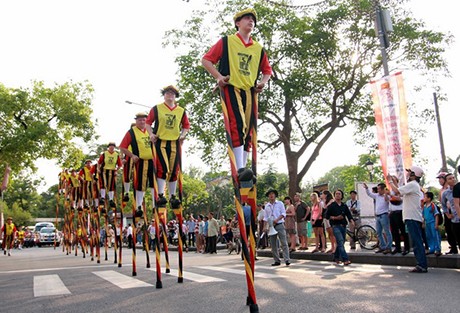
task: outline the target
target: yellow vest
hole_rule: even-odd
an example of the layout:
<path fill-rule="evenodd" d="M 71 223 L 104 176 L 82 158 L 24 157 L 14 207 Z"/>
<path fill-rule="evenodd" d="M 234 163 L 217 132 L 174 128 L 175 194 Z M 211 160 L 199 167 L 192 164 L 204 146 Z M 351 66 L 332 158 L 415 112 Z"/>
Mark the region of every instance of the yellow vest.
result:
<path fill-rule="evenodd" d="M 79 187 L 80 185 L 79 181 L 78 176 L 69 175 L 71 176 L 70 177 L 72 187 Z"/>
<path fill-rule="evenodd" d="M 115 170 L 117 163 L 118 157 L 118 153 L 114 151 L 113 153 L 108 152 L 110 151 L 105 151 L 104 154 L 104 170 Z"/>
<path fill-rule="evenodd" d="M 25 232 L 22 230 L 20 231 L 18 231 L 18 239 L 23 239 L 24 237 Z"/>
<path fill-rule="evenodd" d="M 181 128 L 181 122 L 185 111 L 183 107 L 177 106 L 172 110 L 164 103 L 157 105 L 157 112 L 156 123 L 158 123 L 157 131 L 156 133 L 161 140 L 175 141 L 175 140 L 179 139 Z"/>
<path fill-rule="evenodd" d="M 12 224 L 8 224 L 4 225 L 6 226 L 6 235 L 9 236 L 13 234 L 13 230 L 15 226 L 14 223 L 10 223 Z"/>
<path fill-rule="evenodd" d="M 86 182 L 87 181 L 92 181 L 92 176 L 91 169 L 86 167 L 86 166 L 82 169 L 84 169 L 84 174 Z"/>
<path fill-rule="evenodd" d="M 229 84 L 243 90 L 248 90 L 254 86 L 258 76 L 262 52 L 262 46 L 257 42 L 253 40 L 253 44 L 247 47 L 243 43 L 237 35 L 230 35 L 228 38 L 228 52 L 230 76 Z"/>
<path fill-rule="evenodd" d="M 145 131 L 141 131 L 138 127 L 134 126 L 133 130 L 139 151 L 139 158 L 143 159 L 144 160 L 149 160 L 153 159 L 153 157 L 150 138 L 148 133 L 145 129 Z"/>

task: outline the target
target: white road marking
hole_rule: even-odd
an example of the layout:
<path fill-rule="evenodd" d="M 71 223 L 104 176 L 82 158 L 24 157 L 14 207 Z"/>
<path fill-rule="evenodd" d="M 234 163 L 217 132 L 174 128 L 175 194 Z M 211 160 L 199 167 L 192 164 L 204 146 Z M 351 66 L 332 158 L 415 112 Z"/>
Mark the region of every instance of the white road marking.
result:
<path fill-rule="evenodd" d="M 184 280 L 188 280 L 200 283 L 213 282 L 222 282 L 227 280 L 215 277 L 203 275 L 190 272 L 183 271 L 183 278 Z M 174 269 L 170 269 L 170 273 L 164 275 L 168 275 L 178 277 L 178 270 Z M 152 271 L 157 271 L 154 269 L 146 269 Z M 162 273 L 164 273 L 164 269 L 162 269 Z"/>
<path fill-rule="evenodd" d="M 57 274 L 52 275 L 48 275 L 34 276 L 34 282 L 33 280 L 34 289 L 33 287 L 34 293 L 34 297 L 52 296 L 59 295 L 71 294 L 71 293 L 64 284 Z"/>
<path fill-rule="evenodd" d="M 102 271 L 94 272 L 92 273 L 100 277 L 117 286 L 122 289 L 126 289 L 142 287 L 152 287 L 153 285 L 131 277 L 124 275 L 112 270 L 107 270 L 109 271 Z"/>
<path fill-rule="evenodd" d="M 243 270 L 235 269 L 222 267 L 210 266 L 194 266 L 194 268 L 198 268 L 208 270 L 223 272 L 234 274 L 245 275 L 247 271 Z M 258 278 L 269 278 L 267 279 L 276 278 L 283 278 L 287 276 L 281 276 L 277 274 L 262 273 L 255 270 L 255 277 Z"/>

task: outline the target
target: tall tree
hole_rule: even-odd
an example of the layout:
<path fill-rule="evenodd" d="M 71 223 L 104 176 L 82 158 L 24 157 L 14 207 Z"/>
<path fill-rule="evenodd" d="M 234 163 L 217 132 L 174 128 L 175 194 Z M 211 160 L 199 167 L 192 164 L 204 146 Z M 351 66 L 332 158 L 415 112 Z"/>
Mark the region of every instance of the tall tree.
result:
<path fill-rule="evenodd" d="M 88 143 L 95 139 L 94 124 L 91 118 L 92 112 L 91 103 L 93 95 L 93 88 L 88 82 L 81 83 L 68 82 L 60 85 L 56 84 L 52 87 L 47 87 L 43 81 L 33 81 L 31 87 L 8 88 L 0 83 L 0 121 L 2 125 L 0 132 L 0 161 L 9 163 L 15 172 L 24 169 L 36 170 L 35 161 L 40 158 L 51 159 L 57 159 L 58 163 L 66 167 L 73 167 L 79 164 L 83 155 L 77 141 Z"/>
<path fill-rule="evenodd" d="M 257 2 L 240 0 L 234 1 L 208 0 L 201 10 L 195 11 L 182 29 L 172 30 L 166 33 L 165 45 L 171 45 L 183 51 L 176 59 L 181 79 L 179 84 L 184 93 L 183 100 L 193 120 L 192 133 L 201 142 L 194 147 L 203 151 L 205 161 L 211 164 L 218 164 L 225 151 L 225 138 L 218 97 L 212 95 L 211 90 L 215 83 L 200 64 L 199 59 L 220 36 L 234 32 L 231 16 L 243 7 L 253 6 L 258 13 L 259 18 L 254 36 L 266 49 L 274 70 L 273 79 L 268 89 L 261 94 L 259 105 L 259 141 L 262 154 L 282 146 L 288 170 L 290 194 L 300 189 L 300 183 L 318 157 L 323 146 L 337 130 L 351 124 L 355 127 L 358 141 L 366 142 L 366 131 L 374 122 L 370 96 L 366 88 L 372 79 L 381 75 L 382 61 L 374 27 L 374 0 L 337 0 L 323 1 L 316 5 L 297 8 L 289 6 L 289 2 L 278 0 Z M 444 50 L 451 40 L 450 35 L 428 30 L 422 21 L 416 20 L 406 6 L 407 0 L 383 1 L 391 10 L 394 31 L 390 37 L 391 45 L 387 50 L 391 68 L 415 69 L 421 76 L 430 73 L 430 80 L 435 78 L 437 73 L 445 73 L 447 65 L 443 57 Z M 326 157 L 341 157 L 337 155 Z"/>

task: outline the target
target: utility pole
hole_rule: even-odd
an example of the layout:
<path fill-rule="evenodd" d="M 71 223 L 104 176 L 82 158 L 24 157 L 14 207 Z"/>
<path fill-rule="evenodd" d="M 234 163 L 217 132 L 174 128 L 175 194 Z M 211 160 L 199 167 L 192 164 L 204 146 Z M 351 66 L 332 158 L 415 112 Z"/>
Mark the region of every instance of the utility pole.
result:
<path fill-rule="evenodd" d="M 445 151 L 442 131 L 440 117 L 439 108 L 437 100 L 437 95 L 435 91 L 433 94 L 435 110 L 437 125 L 438 129 L 438 133 L 440 145 L 442 164 L 441 171 L 446 172 L 447 172 L 447 165 Z"/>
<path fill-rule="evenodd" d="M 378 36 L 380 44 L 380 48 L 384 72 L 384 76 L 389 76 L 388 62 L 388 58 L 386 50 L 389 46 L 389 41 L 387 36 L 387 32 L 392 31 L 391 21 L 388 14 L 386 14 L 387 11 L 382 10 L 379 0 L 374 0 L 375 13 L 376 17 L 375 23 L 377 36 Z"/>

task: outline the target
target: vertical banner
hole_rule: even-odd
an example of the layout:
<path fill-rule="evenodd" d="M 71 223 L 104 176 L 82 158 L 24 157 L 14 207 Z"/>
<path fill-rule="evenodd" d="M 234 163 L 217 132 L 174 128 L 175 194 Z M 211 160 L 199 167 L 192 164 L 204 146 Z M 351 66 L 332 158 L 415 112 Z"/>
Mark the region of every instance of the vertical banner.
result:
<path fill-rule="evenodd" d="M 402 73 L 399 72 L 378 80 L 371 82 L 372 94 L 377 132 L 379 151 L 382 169 L 385 179 L 388 173 L 399 178 L 400 184 L 406 180 L 405 176 L 406 172 L 405 169 L 410 167 L 412 163 L 411 150 L 408 128 L 407 106 L 405 98 Z"/>

